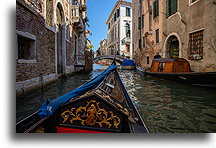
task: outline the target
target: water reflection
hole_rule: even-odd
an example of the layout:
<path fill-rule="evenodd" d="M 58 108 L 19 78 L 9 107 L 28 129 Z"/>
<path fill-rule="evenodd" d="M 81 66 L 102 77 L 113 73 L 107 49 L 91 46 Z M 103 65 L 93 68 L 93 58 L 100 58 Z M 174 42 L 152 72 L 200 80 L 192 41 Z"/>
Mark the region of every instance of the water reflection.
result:
<path fill-rule="evenodd" d="M 178 133 L 185 132 L 183 133 L 192 132 L 216 132 L 216 102 L 215 98 L 216 98 L 215 90 L 204 89 L 202 88 L 185 85 L 177 83 L 164 81 L 159 79 L 145 78 L 139 74 L 134 71 L 125 71 L 119 70 L 120 76 L 128 91 L 128 92 L 135 104 L 150 132 L 155 133 L 166 133 L 173 132 Z M 96 76 L 100 74 L 107 66 L 94 65 L 94 71 L 89 74 L 78 74 L 71 77 L 60 80 L 56 83 L 44 89 L 27 96 L 23 98 L 17 98 L 17 121 L 18 121 L 36 111 L 47 98 L 54 99 L 76 88 Z"/>
<path fill-rule="evenodd" d="M 204 89 L 202 88 L 185 85 L 173 82 L 169 82 L 161 80 L 149 78 L 144 78 L 140 75 L 135 72 L 130 71 L 126 72 L 120 71 L 120 75 L 128 91 L 135 103 L 142 117 L 150 131 L 151 132 L 158 133 L 177 132 L 175 133 L 186 132 L 216 132 L 216 114 L 215 116 L 216 108 L 216 103 L 215 99 L 216 97 L 215 90 Z"/>

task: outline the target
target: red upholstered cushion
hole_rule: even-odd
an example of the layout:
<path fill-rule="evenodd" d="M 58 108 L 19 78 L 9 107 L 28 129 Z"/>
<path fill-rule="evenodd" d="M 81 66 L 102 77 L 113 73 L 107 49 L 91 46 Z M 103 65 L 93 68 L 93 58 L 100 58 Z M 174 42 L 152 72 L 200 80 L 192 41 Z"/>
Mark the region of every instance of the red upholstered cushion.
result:
<path fill-rule="evenodd" d="M 106 132 L 96 131 L 86 130 L 78 129 L 70 128 L 60 127 L 56 127 L 57 129 L 57 133 L 108 133 Z"/>

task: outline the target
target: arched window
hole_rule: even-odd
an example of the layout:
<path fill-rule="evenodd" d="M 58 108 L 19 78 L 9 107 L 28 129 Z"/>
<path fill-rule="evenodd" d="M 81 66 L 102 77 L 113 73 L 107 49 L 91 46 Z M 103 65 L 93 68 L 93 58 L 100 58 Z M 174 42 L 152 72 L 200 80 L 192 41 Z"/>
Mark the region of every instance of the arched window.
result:
<path fill-rule="evenodd" d="M 130 24 L 128 23 L 127 22 L 125 26 L 126 28 L 126 37 L 131 37 L 131 33 L 129 32 L 131 32 L 130 28 Z"/>

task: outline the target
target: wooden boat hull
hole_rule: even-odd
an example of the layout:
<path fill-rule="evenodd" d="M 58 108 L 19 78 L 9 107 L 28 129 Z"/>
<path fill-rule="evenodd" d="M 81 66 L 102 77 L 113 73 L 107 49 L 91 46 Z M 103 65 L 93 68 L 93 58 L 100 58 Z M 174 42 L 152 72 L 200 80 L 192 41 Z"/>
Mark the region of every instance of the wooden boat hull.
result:
<path fill-rule="evenodd" d="M 54 114 L 49 116 L 43 117 L 38 116 L 39 112 L 37 112 L 17 123 L 16 128 L 17 133 L 148 133 L 148 130 L 145 125 L 137 110 L 129 96 L 120 78 L 116 69 L 110 72 L 99 85 L 78 96 L 72 98 L 68 101 L 60 106 L 54 113 Z M 83 86 L 86 87 L 86 85 Z"/>
<path fill-rule="evenodd" d="M 172 81 L 183 83 L 199 86 L 208 87 L 215 87 L 216 85 L 216 72 L 198 72 L 180 73 L 168 73 L 150 72 L 146 71 L 142 69 L 138 68 L 137 70 L 141 72 L 146 76 L 157 77 L 155 78 L 160 78 Z"/>

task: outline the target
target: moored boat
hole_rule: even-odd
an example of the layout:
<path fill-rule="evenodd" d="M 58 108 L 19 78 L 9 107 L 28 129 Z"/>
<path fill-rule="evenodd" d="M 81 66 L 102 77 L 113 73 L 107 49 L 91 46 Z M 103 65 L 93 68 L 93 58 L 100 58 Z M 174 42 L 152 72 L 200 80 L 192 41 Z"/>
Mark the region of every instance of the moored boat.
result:
<path fill-rule="evenodd" d="M 215 88 L 216 84 L 216 72 L 192 72 L 188 61 L 182 58 L 176 59 L 169 59 L 159 58 L 153 60 L 150 70 L 138 67 L 137 66 L 137 70 L 144 74 L 144 75 L 153 77 L 160 78 L 168 80 L 174 81 L 182 83 L 185 83 L 193 85 L 207 87 L 211 87 Z"/>
<path fill-rule="evenodd" d="M 87 83 L 72 91 L 52 101 L 46 101 L 37 112 L 22 120 L 16 124 L 16 132 L 19 133 L 148 133 L 148 130 L 128 94 L 118 74 L 116 65 L 113 64 L 98 76 L 93 79 Z"/>
<path fill-rule="evenodd" d="M 123 70 L 131 70 L 135 69 L 135 62 L 134 61 L 129 59 L 125 59 L 122 63 L 120 68 Z"/>

